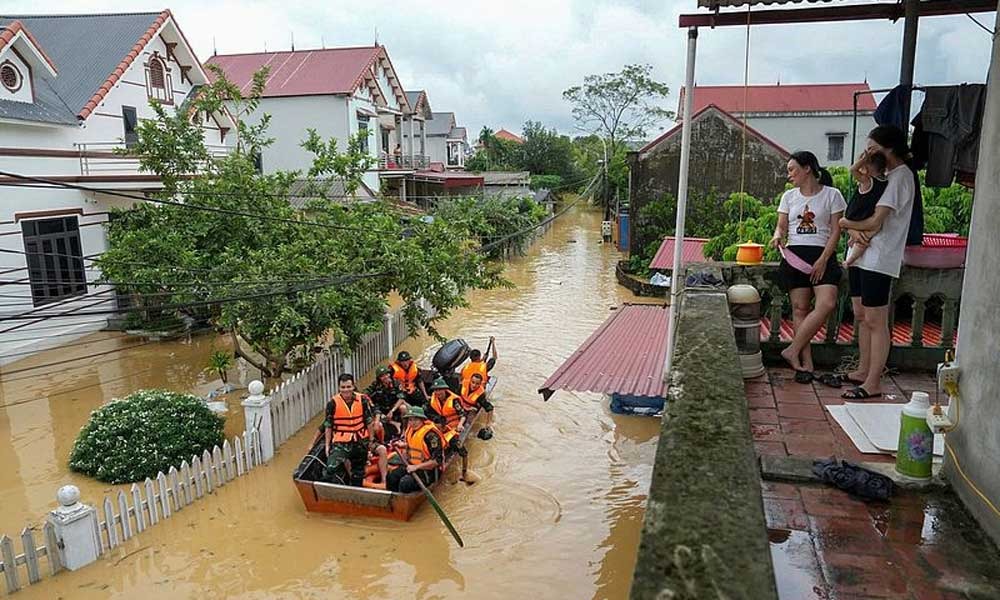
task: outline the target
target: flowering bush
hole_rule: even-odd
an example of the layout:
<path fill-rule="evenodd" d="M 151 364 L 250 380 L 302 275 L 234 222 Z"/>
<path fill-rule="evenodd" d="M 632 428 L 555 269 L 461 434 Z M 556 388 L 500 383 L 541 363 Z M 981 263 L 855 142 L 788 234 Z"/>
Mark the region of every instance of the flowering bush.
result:
<path fill-rule="evenodd" d="M 196 396 L 156 389 L 138 391 L 122 399 L 117 399 L 92 412 L 89 421 L 81 430 L 70 455 L 70 468 L 108 483 L 126 483 L 154 477 L 159 473 L 201 454 L 203 450 L 223 443 L 223 418 L 216 415 Z"/>

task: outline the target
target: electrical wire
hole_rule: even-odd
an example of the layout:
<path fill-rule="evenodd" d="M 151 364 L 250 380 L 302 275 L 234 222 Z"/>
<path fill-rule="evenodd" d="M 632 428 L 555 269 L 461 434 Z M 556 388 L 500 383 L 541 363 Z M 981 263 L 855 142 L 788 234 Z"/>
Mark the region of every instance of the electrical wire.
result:
<path fill-rule="evenodd" d="M 154 339 L 134 344 L 115 349 L 97 353 L 93 353 L 83 356 L 46 363 L 44 364 L 7 371 L 0 371 L 0 378 L 10 375 L 25 372 L 66 364 L 78 361 L 107 355 L 155 343 Z M 88 367 L 105 361 L 100 361 L 86 366 Z"/>
<path fill-rule="evenodd" d="M 536 224 L 502 237 L 481 247 L 480 252 L 484 253 L 489 251 L 506 241 L 512 238 L 527 234 L 536 229 L 545 226 L 564 214 L 583 199 L 586 195 L 580 195 L 570 203 L 552 215 Z M 592 182 L 597 180 L 596 175 Z"/>
<path fill-rule="evenodd" d="M 967 17 L 975 23 L 975 24 L 988 33 L 994 38 L 996 37 L 996 31 L 991 29 L 987 26 L 974 17 L 971 13 L 965 13 Z"/>

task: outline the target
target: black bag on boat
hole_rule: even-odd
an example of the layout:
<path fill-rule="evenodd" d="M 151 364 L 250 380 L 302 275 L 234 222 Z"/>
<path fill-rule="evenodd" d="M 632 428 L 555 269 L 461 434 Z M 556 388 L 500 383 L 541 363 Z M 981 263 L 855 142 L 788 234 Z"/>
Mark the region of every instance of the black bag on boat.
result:
<path fill-rule="evenodd" d="M 467 343 L 462 339 L 458 338 L 446 342 L 435 354 L 432 360 L 432 365 L 437 372 L 443 374 L 457 369 L 459 365 L 467 359 L 470 349 Z"/>

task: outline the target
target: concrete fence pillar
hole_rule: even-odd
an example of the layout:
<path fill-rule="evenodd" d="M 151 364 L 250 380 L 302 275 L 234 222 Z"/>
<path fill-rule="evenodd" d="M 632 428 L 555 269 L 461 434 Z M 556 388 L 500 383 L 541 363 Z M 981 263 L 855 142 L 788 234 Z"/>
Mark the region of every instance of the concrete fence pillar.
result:
<path fill-rule="evenodd" d="M 60 506 L 48 514 L 47 521 L 53 525 L 56 538 L 59 543 L 58 552 L 61 565 L 70 570 L 77 570 L 97 560 L 101 552 L 101 547 L 98 530 L 98 516 L 95 508 L 80 502 L 80 490 L 74 485 L 65 485 L 58 490 L 57 496 Z"/>
<path fill-rule="evenodd" d="M 386 314 L 384 317 L 386 336 L 386 355 L 391 359 L 395 345 L 394 343 L 393 316 L 392 314 Z"/>
<path fill-rule="evenodd" d="M 254 380 L 248 385 L 249 396 L 241 403 L 244 408 L 245 430 L 249 433 L 255 426 L 259 433 L 261 457 L 263 462 L 268 462 L 274 455 L 275 448 L 271 412 L 271 396 L 264 394 L 264 384 L 258 380 Z"/>

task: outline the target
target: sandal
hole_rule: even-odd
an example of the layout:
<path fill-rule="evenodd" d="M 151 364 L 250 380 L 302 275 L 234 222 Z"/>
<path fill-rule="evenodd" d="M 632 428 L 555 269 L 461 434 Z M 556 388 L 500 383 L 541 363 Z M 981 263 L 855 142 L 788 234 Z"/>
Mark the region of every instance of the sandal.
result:
<path fill-rule="evenodd" d="M 878 398 L 883 395 L 880 393 L 871 394 L 861 386 L 857 386 L 852 389 L 842 394 L 841 397 L 845 399 L 854 400 L 863 400 L 867 399 Z"/>
<path fill-rule="evenodd" d="M 834 388 L 841 388 L 845 379 L 838 375 L 831 373 L 827 373 L 822 375 L 817 380 L 824 385 Z"/>
<path fill-rule="evenodd" d="M 805 370 L 795 370 L 794 382 L 801 384 L 807 384 L 811 383 L 814 379 L 814 375 L 812 372 Z"/>

